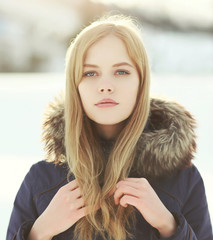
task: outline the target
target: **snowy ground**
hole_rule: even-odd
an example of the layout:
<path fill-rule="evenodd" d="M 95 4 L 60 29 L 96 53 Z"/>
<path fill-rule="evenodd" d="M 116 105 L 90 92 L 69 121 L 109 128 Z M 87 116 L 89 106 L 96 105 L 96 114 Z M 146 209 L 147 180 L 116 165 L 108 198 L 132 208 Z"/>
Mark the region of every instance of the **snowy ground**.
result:
<path fill-rule="evenodd" d="M 6 230 L 8 223 L 15 195 L 24 177 L 32 164 L 44 158 L 44 154 L 40 140 L 41 126 L 45 107 L 53 98 L 58 92 L 64 88 L 64 74 L 0 74 L 0 107 L 1 111 L 0 138 L 0 185 L 1 189 L 0 194 L 0 239 L 5 239 Z M 198 152 L 196 156 L 195 163 L 198 167 L 203 177 L 205 185 L 211 215 L 213 218 L 213 196 L 211 184 L 213 181 L 213 160 L 212 162 L 213 151 L 212 147 L 213 131 L 211 127 L 213 120 L 213 114 L 210 110 L 213 105 L 213 76 L 182 76 L 172 75 L 159 76 L 153 75 L 152 80 L 152 93 L 165 96 L 175 100 L 184 105 L 192 112 L 198 121 L 198 128 L 197 132 L 198 138 Z"/>

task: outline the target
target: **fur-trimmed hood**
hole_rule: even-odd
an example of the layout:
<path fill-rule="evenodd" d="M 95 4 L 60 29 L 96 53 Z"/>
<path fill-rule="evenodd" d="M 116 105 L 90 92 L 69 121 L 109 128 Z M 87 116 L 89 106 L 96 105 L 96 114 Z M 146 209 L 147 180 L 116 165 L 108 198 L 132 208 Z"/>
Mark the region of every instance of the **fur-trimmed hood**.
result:
<path fill-rule="evenodd" d="M 181 106 L 174 102 L 170 102 L 165 100 L 152 98 L 150 103 L 151 105 L 150 114 L 147 125 L 138 142 L 137 147 L 137 156 L 135 160 L 135 168 L 134 170 L 137 174 L 152 178 L 161 177 L 167 175 L 171 175 L 179 169 L 183 169 L 187 166 L 191 165 L 191 161 L 196 150 L 195 133 L 194 134 L 195 121 L 191 114 Z M 64 140 L 64 102 L 62 97 L 60 98 L 56 98 L 54 102 L 49 104 L 47 111 L 45 113 L 45 120 L 43 126 L 43 140 L 45 144 L 45 150 L 47 154 L 47 159 L 57 163 L 66 162 Z"/>

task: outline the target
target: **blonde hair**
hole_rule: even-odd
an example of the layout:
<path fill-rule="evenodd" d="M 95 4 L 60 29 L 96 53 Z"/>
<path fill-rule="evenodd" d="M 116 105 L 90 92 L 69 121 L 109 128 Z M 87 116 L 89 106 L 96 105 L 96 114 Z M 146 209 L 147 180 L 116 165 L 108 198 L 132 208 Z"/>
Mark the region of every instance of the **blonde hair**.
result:
<path fill-rule="evenodd" d="M 150 74 L 148 61 L 145 49 L 142 42 L 138 27 L 134 23 L 132 19 L 122 16 L 112 16 L 96 21 L 81 31 L 71 44 L 67 52 L 66 61 L 66 83 L 65 106 L 65 137 L 66 157 L 70 172 L 74 175 L 78 182 L 84 199 L 87 205 L 91 207 L 91 213 L 77 222 L 75 228 L 75 238 L 83 240 L 87 239 L 90 240 L 99 234 L 105 239 L 109 239 L 124 240 L 128 234 L 130 236 L 129 229 L 133 227 L 134 218 L 133 207 L 129 206 L 125 208 L 115 205 L 113 201 L 113 196 L 109 197 L 109 193 L 115 186 L 118 181 L 128 177 L 136 154 L 136 145 L 141 134 L 144 128 L 149 114 L 150 102 L 149 94 Z M 130 117 L 126 120 L 126 124 L 116 139 L 108 159 L 107 164 L 104 160 L 104 155 L 95 131 L 90 120 L 84 114 L 78 90 L 78 86 L 82 78 L 83 70 L 83 65 L 87 51 L 92 45 L 102 38 L 110 34 L 113 34 L 123 41 L 125 45 L 130 58 L 136 66 L 140 79 L 138 94 L 136 104 Z M 98 211 L 95 210 L 97 206 L 101 206 Z"/>

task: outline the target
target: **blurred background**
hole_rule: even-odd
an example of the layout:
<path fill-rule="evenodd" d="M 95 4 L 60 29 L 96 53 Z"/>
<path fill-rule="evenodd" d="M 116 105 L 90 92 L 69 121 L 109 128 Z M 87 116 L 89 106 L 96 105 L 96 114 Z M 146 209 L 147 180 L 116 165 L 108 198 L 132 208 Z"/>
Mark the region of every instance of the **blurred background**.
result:
<path fill-rule="evenodd" d="M 197 135 L 198 149 L 194 163 L 199 169 L 204 179 L 211 216 L 213 216 L 213 194 L 211 189 L 213 165 L 212 161 L 213 151 L 213 131 L 211 127 L 213 120 L 213 114 L 211 110 L 213 106 L 213 0 L 101 0 L 21 0 L 0 0 L 0 122 L 0 188 L 0 239 L 4 239 L 15 196 L 24 177 L 32 164 L 44 158 L 43 146 L 41 140 L 41 129 L 44 111 L 46 106 L 64 87 L 64 61 L 67 48 L 72 40 L 81 29 L 95 19 L 105 14 L 120 14 L 131 15 L 139 21 L 142 27 L 141 36 L 146 47 L 150 62 L 152 74 L 152 82 L 151 91 L 153 95 L 161 95 L 166 96 L 184 105 L 194 115 L 198 122 Z"/>
<path fill-rule="evenodd" d="M 93 20 L 107 13 L 121 13 L 131 15 L 137 18 L 142 25 L 143 29 L 144 40 L 151 59 L 152 67 L 152 71 L 158 73 L 208 74 L 212 73 L 213 65 L 212 57 L 213 53 L 213 0 L 181 0 L 177 1 L 173 0 L 104 0 L 100 1 L 82 0 L 15 0 L 0 0 L 0 57 L 1 55 L 0 68 L 0 72 L 63 72 L 64 68 L 64 55 L 72 37 L 76 35 L 82 27 L 87 25 Z"/>

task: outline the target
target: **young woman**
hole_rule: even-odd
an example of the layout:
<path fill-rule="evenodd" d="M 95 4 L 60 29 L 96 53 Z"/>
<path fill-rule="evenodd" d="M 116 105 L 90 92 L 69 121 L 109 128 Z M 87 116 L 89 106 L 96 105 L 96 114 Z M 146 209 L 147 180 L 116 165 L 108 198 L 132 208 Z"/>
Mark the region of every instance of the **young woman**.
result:
<path fill-rule="evenodd" d="M 194 129 L 195 122 L 190 113 L 176 103 L 158 99 L 149 99 L 150 74 L 148 60 L 139 32 L 135 24 L 129 19 L 123 17 L 115 16 L 94 23 L 84 29 L 71 44 L 67 52 L 66 67 L 66 90 L 65 99 L 59 99 L 51 105 L 44 126 L 44 138 L 48 155 L 47 160 L 33 165 L 22 184 L 16 198 L 8 229 L 7 240 L 45 240 L 54 239 L 63 240 L 67 239 L 92 240 L 110 239 L 121 240 L 128 239 L 209 240 L 213 239 L 212 231 L 203 182 L 198 170 L 191 162 L 196 147 Z"/>

